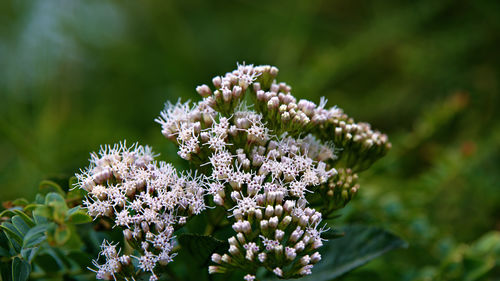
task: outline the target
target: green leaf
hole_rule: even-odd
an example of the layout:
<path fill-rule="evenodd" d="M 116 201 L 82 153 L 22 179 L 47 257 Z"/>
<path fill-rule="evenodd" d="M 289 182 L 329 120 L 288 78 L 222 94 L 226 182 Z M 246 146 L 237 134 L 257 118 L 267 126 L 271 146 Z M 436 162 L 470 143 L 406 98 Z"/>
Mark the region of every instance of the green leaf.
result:
<path fill-rule="evenodd" d="M 42 206 L 42 204 L 32 203 L 30 204 L 29 204 L 24 207 L 24 211 L 33 211 L 36 207 L 41 206 Z"/>
<path fill-rule="evenodd" d="M 10 249 L 9 243 L 8 239 L 6 235 L 3 231 L 0 231 L 0 258 L 1 256 L 6 257 L 10 257 L 9 249 Z"/>
<path fill-rule="evenodd" d="M 54 236 L 54 238 L 57 244 L 61 245 L 65 243 L 69 240 L 71 233 L 70 229 L 66 226 L 59 226 L 56 230 Z"/>
<path fill-rule="evenodd" d="M 326 281 L 334 279 L 356 268 L 361 266 L 387 252 L 397 248 L 407 247 L 407 243 L 395 235 L 379 228 L 359 225 L 355 225 L 342 228 L 345 233 L 344 237 L 326 242 L 319 250 L 323 258 L 313 269 L 313 274 L 300 280 Z"/>
<path fill-rule="evenodd" d="M 5 222 L 0 225 L 0 228 L 2 228 L 8 236 L 10 238 L 14 239 L 17 243 L 22 244 L 22 239 L 23 235 L 18 231 L 14 225 L 8 222 Z"/>
<path fill-rule="evenodd" d="M 52 192 L 47 194 L 45 200 L 45 204 L 53 208 L 53 214 L 52 212 L 53 218 L 54 220 L 60 223 L 62 223 L 64 220 L 66 213 L 68 210 L 65 200 L 62 195 L 58 193 Z"/>
<path fill-rule="evenodd" d="M 0 213 L 0 217 L 11 217 L 15 215 L 15 212 L 14 214 L 13 209 L 8 209 L 6 210 L 5 210 Z"/>
<path fill-rule="evenodd" d="M 12 204 L 15 206 L 25 206 L 29 204 L 29 201 L 27 199 L 23 198 L 19 198 L 12 201 Z"/>
<path fill-rule="evenodd" d="M 32 218 L 30 218 L 27 214 L 20 210 L 16 209 L 12 211 L 21 217 L 28 226 L 31 227 L 35 226 L 35 223 Z"/>
<path fill-rule="evenodd" d="M 0 270 L 2 281 L 12 281 L 12 260 L 11 260 L 7 262 L 1 262 L 0 265 Z"/>
<path fill-rule="evenodd" d="M 33 203 L 40 204 L 44 204 L 45 200 L 45 198 L 42 194 L 38 193 L 37 193 L 35 197 L 35 202 Z"/>
<path fill-rule="evenodd" d="M 62 262 L 58 257 L 53 257 L 55 256 L 51 253 L 47 253 L 47 250 L 52 248 L 45 248 L 44 250 L 40 250 L 32 263 L 36 264 L 37 268 L 41 268 L 43 271 L 48 272 L 55 272 L 59 271 L 64 268 L 64 266 Z"/>
<path fill-rule="evenodd" d="M 200 264 L 206 264 L 210 258 L 210 257 L 215 251 L 222 252 L 227 251 L 228 243 L 214 238 L 210 236 L 207 236 L 195 234 L 182 234 L 178 236 L 178 241 L 181 246 L 183 251 L 187 253 L 191 256 L 193 260 Z"/>
<path fill-rule="evenodd" d="M 29 262 L 33 261 L 32 260 L 35 256 L 39 248 L 37 247 L 35 247 L 33 248 L 22 249 L 21 251 L 21 255 L 23 259 Z"/>
<path fill-rule="evenodd" d="M 15 281 L 26 281 L 28 278 L 31 271 L 31 267 L 29 263 L 17 257 L 13 260 L 12 267 L 12 280 Z"/>
<path fill-rule="evenodd" d="M 23 248 L 30 248 L 35 246 L 39 244 L 45 240 L 46 238 L 45 232 L 47 231 L 47 225 L 37 225 L 29 230 L 26 234 L 24 238 L 23 244 Z"/>
<path fill-rule="evenodd" d="M 41 220 L 41 218 L 47 218 L 51 219 L 52 217 L 53 212 L 51 207 L 42 204 L 38 204 L 33 211 L 33 216 L 35 220 L 36 223 L 39 224 Z"/>
<path fill-rule="evenodd" d="M 66 198 L 69 200 L 76 201 L 81 201 L 81 199 L 85 197 L 85 192 L 84 190 L 79 188 L 76 188 L 67 192 Z"/>
<path fill-rule="evenodd" d="M 81 207 L 80 206 L 76 206 L 76 207 L 69 209 L 69 210 L 66 215 L 66 222 L 68 222 L 74 224 L 79 224 L 88 223 L 92 221 L 92 217 L 88 215 L 87 211 Z"/>
<path fill-rule="evenodd" d="M 30 228 L 28 224 L 24 221 L 22 217 L 18 215 L 12 217 L 12 223 L 16 228 L 22 235 L 21 237 L 24 237 L 27 232 L 28 232 Z"/>
<path fill-rule="evenodd" d="M 47 194 L 51 192 L 54 192 L 59 194 L 63 196 L 65 195 L 65 193 L 61 187 L 60 186 L 60 185 L 55 182 L 49 180 L 45 180 L 41 182 L 39 186 L 39 189 L 42 194 Z"/>

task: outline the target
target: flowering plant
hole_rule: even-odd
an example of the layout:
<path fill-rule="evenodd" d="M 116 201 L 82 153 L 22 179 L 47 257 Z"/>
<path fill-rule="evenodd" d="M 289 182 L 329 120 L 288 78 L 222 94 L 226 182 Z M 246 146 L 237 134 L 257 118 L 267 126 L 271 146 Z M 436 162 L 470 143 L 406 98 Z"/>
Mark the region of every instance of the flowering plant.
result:
<path fill-rule="evenodd" d="M 155 280 L 172 275 L 171 263 L 185 250 L 198 255 L 209 274 L 239 272 L 245 281 L 270 278 L 270 274 L 283 279 L 304 277 L 314 272 L 314 265 L 323 260 L 321 250 L 328 238 L 336 236 L 328 223 L 359 191 L 358 174 L 387 153 L 391 146 L 386 135 L 372 129 L 368 123 L 357 123 L 337 107 L 327 108 L 327 100 L 323 98 L 318 105 L 305 99 L 297 101 L 289 85 L 277 82 L 278 68 L 269 66 L 238 65 L 236 70 L 213 79 L 213 88 L 203 84 L 195 89 L 203 97 L 198 103 L 167 103 L 165 109 L 155 121 L 161 125 L 163 135 L 177 146 L 179 156 L 189 164 L 190 170 L 179 171 L 171 164 L 157 160 L 158 155 L 148 146 L 119 144 L 103 146 L 98 153 L 92 153 L 89 166 L 77 174 L 70 193 L 47 192 L 47 200 L 38 199 L 37 204 L 25 204 L 10 211 L 11 222 L 2 224 L 7 239 L 18 235 L 21 245 L 35 225 L 42 224 L 35 234 L 44 238 L 31 245 L 37 247 L 46 239 L 59 234 L 65 223 L 80 223 L 70 218 L 78 213 L 83 219 L 82 224 L 92 220 L 96 230 L 113 231 L 115 238 L 104 239 L 90 269 L 94 272 L 97 279 L 134 280 L 143 278 Z M 32 259 L 22 256 L 11 261 L 14 268 L 31 267 Z M 42 211 L 54 201 L 60 202 L 62 215 Z M 66 207 L 68 194 L 78 193 L 73 208 Z M 16 230 L 16 222 L 28 225 L 26 232 Z M 58 215 L 67 218 L 57 220 Z M 358 235 L 354 230 L 349 235 Z"/>

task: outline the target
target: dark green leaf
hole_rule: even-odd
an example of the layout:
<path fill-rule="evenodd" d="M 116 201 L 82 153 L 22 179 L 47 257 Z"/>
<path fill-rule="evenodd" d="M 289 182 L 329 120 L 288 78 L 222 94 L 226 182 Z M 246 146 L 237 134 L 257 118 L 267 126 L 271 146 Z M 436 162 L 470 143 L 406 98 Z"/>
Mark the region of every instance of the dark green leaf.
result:
<path fill-rule="evenodd" d="M 215 251 L 220 252 L 225 252 L 228 247 L 228 243 L 214 238 L 210 236 L 206 236 L 195 234 L 181 234 L 178 238 L 179 243 L 182 247 L 182 251 L 187 252 L 192 258 L 194 260 L 200 264 L 203 264 L 207 263 L 210 257 Z"/>
<path fill-rule="evenodd" d="M 25 237 L 23 236 L 28 232 L 30 228 L 28 224 L 24 221 L 22 217 L 18 215 L 12 217 L 12 223 L 16 228 L 22 235 L 21 237 Z"/>
<path fill-rule="evenodd" d="M 56 183 L 52 181 L 48 180 L 45 180 L 41 182 L 39 186 L 39 189 L 42 194 L 46 194 L 52 192 L 58 193 L 59 194 L 63 196 L 65 195 L 65 193 L 61 187 Z"/>
<path fill-rule="evenodd" d="M 46 272 L 55 272 L 59 271 L 64 268 L 64 266 L 62 262 L 57 256 L 57 260 L 52 254 L 47 253 L 46 250 L 51 248 L 46 248 L 44 251 L 40 250 L 34 259 L 33 263 L 37 265 L 37 268 L 41 268 L 42 269 Z"/>
<path fill-rule="evenodd" d="M 21 255 L 23 258 L 25 260 L 29 262 L 33 261 L 32 260 L 35 256 L 39 248 L 37 247 L 33 247 L 35 248 L 31 248 L 23 249 L 21 251 Z"/>
<path fill-rule="evenodd" d="M 6 210 L 5 210 L 0 213 L 0 217 L 11 217 L 15 215 L 15 212 L 14 214 L 13 209 L 8 209 Z"/>
<path fill-rule="evenodd" d="M 7 238 L 5 233 L 2 231 L 0 231 L 0 258 L 1 256 L 6 257 L 10 257 L 9 249 L 10 249 L 8 238 Z"/>
<path fill-rule="evenodd" d="M 10 253 L 9 253 L 8 249 L 7 249 L 0 247 L 0 257 L 10 257 Z"/>
<path fill-rule="evenodd" d="M 33 218 L 36 224 L 44 224 L 49 222 L 49 220 L 45 217 L 34 214 L 33 213 Z"/>
<path fill-rule="evenodd" d="M 47 225 L 37 225 L 29 230 L 26 234 L 24 238 L 23 244 L 23 248 L 30 248 L 35 246 L 40 243 L 46 239 L 46 237 L 45 233 L 47 229 Z"/>
<path fill-rule="evenodd" d="M 21 217 L 28 226 L 31 227 L 35 226 L 35 224 L 32 218 L 30 218 L 27 214 L 20 210 L 16 209 L 12 211 Z"/>
<path fill-rule="evenodd" d="M 11 238 L 17 242 L 17 243 L 22 244 L 22 239 L 23 235 L 17 229 L 14 225 L 8 222 L 5 222 L 0 225 L 0 228 L 2 228 L 8 236 L 10 238 Z"/>
<path fill-rule="evenodd" d="M 7 261 L 9 262 L 1 262 L 0 265 L 0 269 L 2 280 L 3 281 L 12 281 L 12 260 Z"/>
<path fill-rule="evenodd" d="M 73 224 L 79 224 L 88 223 L 92 221 L 92 217 L 90 217 L 87 213 L 87 211 L 79 206 L 72 208 L 67 212 L 66 217 L 66 221 Z"/>
<path fill-rule="evenodd" d="M 334 229 L 327 231 L 328 232 L 321 234 L 322 238 L 329 240 L 340 238 L 345 236 L 345 233 L 336 229 Z"/>
<path fill-rule="evenodd" d="M 12 280 L 15 281 L 26 281 L 28 278 L 31 271 L 31 267 L 29 263 L 17 257 L 13 260 L 12 267 Z"/>
<path fill-rule="evenodd" d="M 381 255 L 396 248 L 407 247 L 407 243 L 395 235 L 379 228 L 359 225 L 343 227 L 342 229 L 345 233 L 344 237 L 326 242 L 320 249 L 320 253 L 324 259 L 314 267 L 313 274 L 300 280 L 309 280 L 322 281 L 331 280 L 344 274 L 354 269 L 363 265 Z"/>

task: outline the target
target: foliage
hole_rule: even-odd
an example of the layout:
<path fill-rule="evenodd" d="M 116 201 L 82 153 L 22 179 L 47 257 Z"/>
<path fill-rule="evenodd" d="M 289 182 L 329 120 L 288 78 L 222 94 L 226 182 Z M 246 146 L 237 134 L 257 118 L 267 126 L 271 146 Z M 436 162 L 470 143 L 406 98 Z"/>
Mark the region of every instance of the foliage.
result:
<path fill-rule="evenodd" d="M 85 243 L 85 239 L 89 239 L 89 231 L 84 231 L 92 220 L 85 210 L 79 205 L 83 194 L 78 190 L 66 192 L 55 182 L 43 181 L 40 185 L 35 201 L 30 203 L 26 200 L 20 199 L 6 203 L 10 206 L 0 214 L 2 219 L 0 237 L 0 254 L 2 262 L 2 280 L 28 280 L 29 277 L 41 280 L 48 280 L 52 278 L 63 278 L 64 275 L 79 279 L 89 275 L 85 268 L 89 265 L 89 252 L 95 252 L 97 246 L 90 243 Z"/>

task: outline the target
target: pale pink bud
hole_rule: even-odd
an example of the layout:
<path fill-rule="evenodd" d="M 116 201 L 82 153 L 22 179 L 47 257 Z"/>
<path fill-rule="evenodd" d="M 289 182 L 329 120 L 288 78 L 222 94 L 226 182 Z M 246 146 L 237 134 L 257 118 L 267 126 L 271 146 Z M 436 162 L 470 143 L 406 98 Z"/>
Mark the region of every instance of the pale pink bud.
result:
<path fill-rule="evenodd" d="M 220 88 L 222 83 L 222 80 L 220 76 L 217 76 L 213 78 L 212 81 L 213 84 L 216 88 Z"/>
<path fill-rule="evenodd" d="M 211 258 L 212 262 L 219 264 L 221 263 L 221 255 L 220 255 L 216 253 L 215 253 L 213 254 L 212 254 Z"/>
<path fill-rule="evenodd" d="M 212 93 L 210 89 L 207 85 L 203 84 L 204 85 L 198 86 L 196 87 L 196 91 L 203 97 L 207 97 L 211 95 Z"/>
<path fill-rule="evenodd" d="M 315 252 L 312 256 L 311 254 L 311 263 L 315 264 L 316 263 L 320 261 L 321 260 L 321 256 L 319 252 Z"/>

